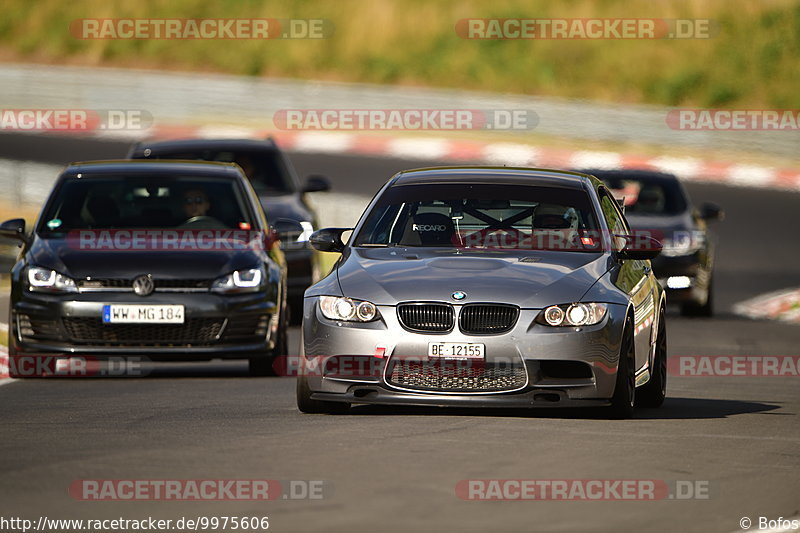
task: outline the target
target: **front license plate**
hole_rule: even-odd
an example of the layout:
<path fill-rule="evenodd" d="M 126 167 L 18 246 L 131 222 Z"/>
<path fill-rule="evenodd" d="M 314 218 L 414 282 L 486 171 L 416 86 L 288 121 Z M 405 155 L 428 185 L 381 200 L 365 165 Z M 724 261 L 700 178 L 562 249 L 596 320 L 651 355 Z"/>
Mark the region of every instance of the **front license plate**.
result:
<path fill-rule="evenodd" d="M 184 305 L 150 305 L 128 304 L 110 304 L 103 306 L 103 311 L 102 318 L 104 323 L 149 323 L 184 324 Z"/>
<path fill-rule="evenodd" d="M 444 342 L 436 343 L 430 342 L 428 349 L 428 356 L 434 358 L 478 359 L 484 359 L 485 355 L 485 345 L 480 343 L 466 343 Z"/>

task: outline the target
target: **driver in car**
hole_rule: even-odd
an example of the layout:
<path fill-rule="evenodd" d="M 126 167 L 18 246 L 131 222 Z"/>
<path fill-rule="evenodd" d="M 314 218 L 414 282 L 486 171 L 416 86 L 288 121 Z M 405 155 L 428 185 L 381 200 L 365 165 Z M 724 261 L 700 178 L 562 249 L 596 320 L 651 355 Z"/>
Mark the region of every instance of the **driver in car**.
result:
<path fill-rule="evenodd" d="M 198 217 L 206 216 L 210 208 L 210 202 L 207 194 L 204 190 L 197 188 L 193 188 L 183 192 L 183 210 L 188 220 Z"/>

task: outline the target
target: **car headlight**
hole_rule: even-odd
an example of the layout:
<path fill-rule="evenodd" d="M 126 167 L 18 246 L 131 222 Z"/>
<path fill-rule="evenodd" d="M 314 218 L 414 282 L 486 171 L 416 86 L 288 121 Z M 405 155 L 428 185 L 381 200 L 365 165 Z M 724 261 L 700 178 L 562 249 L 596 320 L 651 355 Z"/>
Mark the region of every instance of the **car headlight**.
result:
<path fill-rule="evenodd" d="M 326 296 L 321 296 L 319 302 L 321 313 L 327 318 L 331 320 L 361 322 L 369 322 L 379 318 L 379 313 L 377 307 L 371 302 L 342 297 Z"/>
<path fill-rule="evenodd" d="M 211 288 L 212 292 L 225 293 L 235 293 L 258 292 L 261 288 L 264 277 L 263 268 L 258 268 L 246 269 L 235 271 L 229 274 L 216 279 L 212 284 Z"/>
<path fill-rule="evenodd" d="M 74 280 L 55 271 L 38 267 L 29 267 L 27 272 L 29 288 L 31 291 L 56 293 L 63 292 L 77 292 L 77 287 Z"/>
<path fill-rule="evenodd" d="M 573 303 L 571 304 L 554 305 L 543 309 L 536 318 L 536 322 L 546 325 L 558 327 L 559 326 L 578 326 L 593 325 L 602 321 L 606 314 L 608 305 L 600 303 Z"/>
<path fill-rule="evenodd" d="M 673 238 L 663 238 L 661 255 L 668 257 L 674 257 L 692 255 L 701 249 L 705 240 L 705 236 L 697 232 L 690 233 L 686 232 L 677 232 Z"/>

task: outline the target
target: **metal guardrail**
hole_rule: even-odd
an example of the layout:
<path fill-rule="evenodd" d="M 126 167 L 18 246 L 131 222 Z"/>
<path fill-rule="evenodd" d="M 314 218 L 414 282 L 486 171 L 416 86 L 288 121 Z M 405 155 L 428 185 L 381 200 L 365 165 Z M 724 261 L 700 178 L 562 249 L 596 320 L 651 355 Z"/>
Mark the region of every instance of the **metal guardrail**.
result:
<path fill-rule="evenodd" d="M 763 131 L 712 132 L 673 130 L 665 123 L 669 107 L 622 105 L 551 98 L 494 94 L 466 91 L 256 78 L 222 75 L 175 73 L 122 69 L 10 64 L 0 66 L 0 104 L 3 108 L 138 109 L 147 111 L 158 121 L 165 124 L 220 124 L 257 126 L 266 129 L 274 128 L 273 117 L 277 110 L 315 108 L 337 109 L 522 109 L 535 112 L 539 119 L 535 133 L 574 139 L 645 143 L 706 149 L 736 150 L 795 157 L 797 152 L 797 132 Z M 499 139 L 523 141 L 528 131 L 516 130 L 496 134 Z"/>

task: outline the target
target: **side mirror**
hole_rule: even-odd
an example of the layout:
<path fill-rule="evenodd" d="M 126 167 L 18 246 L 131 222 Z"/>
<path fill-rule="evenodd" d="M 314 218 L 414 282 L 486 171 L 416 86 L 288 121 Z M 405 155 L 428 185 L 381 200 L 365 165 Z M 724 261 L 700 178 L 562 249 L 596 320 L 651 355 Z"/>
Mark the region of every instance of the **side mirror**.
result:
<path fill-rule="evenodd" d="M 311 236 L 309 242 L 314 249 L 325 252 L 342 252 L 345 246 L 341 237 L 344 232 L 352 230 L 354 228 L 326 228 L 315 232 Z"/>
<path fill-rule="evenodd" d="M 293 247 L 294 243 L 296 243 L 304 230 L 303 226 L 298 221 L 285 218 L 279 218 L 271 225 L 273 230 L 277 235 L 278 239 L 282 242 L 284 249 L 288 249 Z"/>
<path fill-rule="evenodd" d="M 620 259 L 627 260 L 651 260 L 658 256 L 662 250 L 662 244 L 657 240 L 651 237 L 640 235 L 635 236 L 619 236 L 626 239 L 627 242 L 623 249 L 616 253 Z"/>
<path fill-rule="evenodd" d="M 305 183 L 302 188 L 302 192 L 306 193 L 317 192 L 322 192 L 330 190 L 331 186 L 330 181 L 326 177 L 319 175 L 312 175 L 307 178 Z"/>
<path fill-rule="evenodd" d="M 0 224 L 0 237 L 4 237 L 17 240 L 24 241 L 26 240 L 25 233 L 25 220 L 21 218 L 8 220 Z"/>
<path fill-rule="evenodd" d="M 699 213 L 700 218 L 704 220 L 717 220 L 719 221 L 724 220 L 725 215 L 723 210 L 717 205 L 713 203 L 705 203 L 701 205 Z"/>

